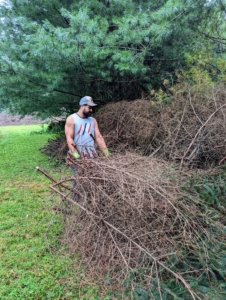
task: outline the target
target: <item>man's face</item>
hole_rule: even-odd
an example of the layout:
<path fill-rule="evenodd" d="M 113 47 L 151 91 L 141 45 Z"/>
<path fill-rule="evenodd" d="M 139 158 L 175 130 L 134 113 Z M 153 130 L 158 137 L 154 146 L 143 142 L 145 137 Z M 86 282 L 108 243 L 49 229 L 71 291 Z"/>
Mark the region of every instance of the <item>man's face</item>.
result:
<path fill-rule="evenodd" d="M 84 105 L 83 108 L 83 114 L 85 118 L 87 118 L 91 116 L 92 112 L 92 107 L 88 106 L 89 105 Z"/>

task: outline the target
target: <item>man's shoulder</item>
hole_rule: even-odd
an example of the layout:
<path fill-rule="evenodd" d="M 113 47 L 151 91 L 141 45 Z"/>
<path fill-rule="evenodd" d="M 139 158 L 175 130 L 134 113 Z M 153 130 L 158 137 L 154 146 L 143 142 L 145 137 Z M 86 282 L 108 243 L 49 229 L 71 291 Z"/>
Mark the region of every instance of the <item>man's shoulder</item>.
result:
<path fill-rule="evenodd" d="M 95 121 L 97 120 L 93 117 L 88 117 L 94 121 Z"/>
<path fill-rule="evenodd" d="M 80 118 L 77 113 L 74 113 L 68 116 L 68 118 L 72 120 L 74 120 L 78 118 Z"/>
<path fill-rule="evenodd" d="M 75 123 L 75 121 L 74 114 L 69 115 L 66 119 L 66 124 L 69 124 L 67 125 L 71 124 L 71 125 Z"/>
<path fill-rule="evenodd" d="M 73 119 L 73 114 L 69 115 L 66 119 L 67 120 Z"/>

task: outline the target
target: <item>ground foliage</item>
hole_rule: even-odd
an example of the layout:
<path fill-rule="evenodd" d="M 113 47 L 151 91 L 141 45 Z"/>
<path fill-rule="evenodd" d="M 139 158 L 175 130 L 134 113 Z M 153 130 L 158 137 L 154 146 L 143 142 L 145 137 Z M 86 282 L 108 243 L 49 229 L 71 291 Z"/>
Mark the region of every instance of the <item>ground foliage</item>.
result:
<path fill-rule="evenodd" d="M 51 188 L 62 196 L 62 201 L 58 208 L 64 214 L 64 233 L 61 241 L 66 244 L 72 252 L 79 251 L 82 261 L 86 266 L 88 275 L 102 282 L 103 289 L 112 290 L 112 295 L 117 296 L 117 291 L 124 291 L 124 299 L 224 299 L 226 291 L 225 277 L 226 259 L 225 253 L 226 247 L 225 216 L 225 175 L 221 175 L 223 170 L 216 171 L 207 178 L 204 171 L 196 174 L 175 170 L 165 161 L 126 152 L 122 154 L 114 153 L 110 159 L 83 160 L 75 163 L 78 172 L 76 176 L 64 178 L 59 182 L 55 182 Z M 214 192 L 216 203 L 209 202 L 207 194 L 211 200 Z M 212 181 L 211 176 L 217 181 Z"/>

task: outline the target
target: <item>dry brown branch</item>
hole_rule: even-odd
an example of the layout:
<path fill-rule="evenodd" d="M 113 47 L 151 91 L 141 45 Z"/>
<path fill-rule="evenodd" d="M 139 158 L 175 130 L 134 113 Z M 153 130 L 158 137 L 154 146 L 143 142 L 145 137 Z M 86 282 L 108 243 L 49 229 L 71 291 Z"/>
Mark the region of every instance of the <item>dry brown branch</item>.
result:
<path fill-rule="evenodd" d="M 218 164 L 219 165 L 221 165 L 224 160 L 226 160 L 226 156 L 220 160 Z"/>

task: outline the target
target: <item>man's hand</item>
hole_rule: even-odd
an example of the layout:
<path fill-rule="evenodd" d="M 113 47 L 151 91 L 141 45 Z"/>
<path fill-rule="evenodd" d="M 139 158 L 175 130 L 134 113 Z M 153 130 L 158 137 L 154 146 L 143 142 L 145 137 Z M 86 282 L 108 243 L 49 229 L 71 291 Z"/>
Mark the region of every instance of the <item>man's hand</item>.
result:
<path fill-rule="evenodd" d="M 103 152 L 107 158 L 110 154 L 108 148 L 107 148 L 103 150 Z"/>
<path fill-rule="evenodd" d="M 75 152 L 72 152 L 72 156 L 73 155 L 75 159 L 79 159 L 80 157 L 79 153 L 77 151 L 73 151 Z"/>

